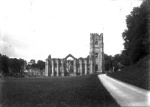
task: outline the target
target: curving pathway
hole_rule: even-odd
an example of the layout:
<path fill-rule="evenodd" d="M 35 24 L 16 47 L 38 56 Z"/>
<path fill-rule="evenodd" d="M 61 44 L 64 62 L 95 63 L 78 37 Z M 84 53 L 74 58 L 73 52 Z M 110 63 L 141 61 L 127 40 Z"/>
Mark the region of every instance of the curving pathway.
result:
<path fill-rule="evenodd" d="M 134 106 L 148 107 L 146 106 L 150 107 L 150 91 L 142 89 L 138 87 L 128 84 L 112 78 L 106 75 L 107 74 L 102 74 L 97 76 L 99 77 L 99 78 L 102 83 L 108 91 L 121 107 L 127 106 L 131 107 L 132 106 L 136 107 Z"/>

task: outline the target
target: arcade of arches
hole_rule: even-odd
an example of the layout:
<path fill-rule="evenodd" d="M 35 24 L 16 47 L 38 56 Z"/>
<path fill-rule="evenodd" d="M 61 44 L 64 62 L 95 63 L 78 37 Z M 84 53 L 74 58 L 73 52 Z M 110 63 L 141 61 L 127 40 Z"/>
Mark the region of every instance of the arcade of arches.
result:
<path fill-rule="evenodd" d="M 45 67 L 45 76 L 72 76 L 81 75 L 92 74 L 97 72 L 101 72 L 102 73 L 104 69 L 104 59 L 103 54 L 104 56 L 103 49 L 103 36 L 102 32 L 99 36 L 97 33 L 92 33 L 90 39 L 90 52 L 89 57 L 85 58 L 80 58 L 78 59 L 74 57 L 74 56 L 70 54 L 66 56 L 66 57 L 62 59 L 56 58 L 51 58 L 51 56 L 50 54 L 46 60 Z M 67 60 L 70 56 L 73 60 Z"/>
<path fill-rule="evenodd" d="M 89 66 L 94 64 L 92 64 L 92 60 L 88 60 L 87 58 L 80 58 L 78 59 L 73 56 L 70 53 L 68 56 L 64 58 L 62 59 L 51 58 L 50 54 L 49 56 L 46 60 L 46 70 L 44 70 L 48 72 L 45 72 L 45 76 L 71 76 L 82 75 L 86 74 L 85 75 L 89 73 L 91 74 L 93 73 L 92 71 L 94 70 L 90 70 L 91 67 Z M 72 60 L 67 60 L 68 57 L 70 57 L 74 59 Z"/>

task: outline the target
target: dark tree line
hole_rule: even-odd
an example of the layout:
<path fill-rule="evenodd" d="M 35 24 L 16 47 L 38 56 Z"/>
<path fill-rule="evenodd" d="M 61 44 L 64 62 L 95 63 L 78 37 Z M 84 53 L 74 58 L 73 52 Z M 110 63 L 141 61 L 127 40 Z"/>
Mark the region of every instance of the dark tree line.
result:
<path fill-rule="evenodd" d="M 43 60 L 38 60 L 37 63 L 35 63 L 31 65 L 27 65 L 27 61 L 23 59 L 19 58 L 21 59 L 14 58 L 10 58 L 5 55 L 1 55 L 0 53 L 0 72 L 2 75 L 9 76 L 14 76 L 18 75 L 22 76 L 22 73 L 23 75 L 25 69 L 29 69 L 34 68 L 42 70 L 45 68 L 45 62 L 41 61 Z"/>
<path fill-rule="evenodd" d="M 1 55 L 0 53 L 0 73 L 2 73 L 4 75 L 15 75 L 19 73 L 22 74 L 24 70 L 27 63 L 25 60 L 20 58 L 21 59 L 14 58 L 10 58 L 5 55 Z"/>
<path fill-rule="evenodd" d="M 27 69 L 36 68 L 42 70 L 45 68 L 45 62 L 41 60 L 38 60 L 37 63 L 35 63 L 31 65 L 28 64 L 27 67 Z"/>
<path fill-rule="evenodd" d="M 131 65 L 130 59 L 125 55 L 123 54 L 117 54 L 114 56 L 110 56 L 112 55 L 108 56 L 107 54 L 104 54 L 105 66 L 105 70 L 108 71 L 117 71 L 119 69 L 123 69 L 128 66 Z"/>

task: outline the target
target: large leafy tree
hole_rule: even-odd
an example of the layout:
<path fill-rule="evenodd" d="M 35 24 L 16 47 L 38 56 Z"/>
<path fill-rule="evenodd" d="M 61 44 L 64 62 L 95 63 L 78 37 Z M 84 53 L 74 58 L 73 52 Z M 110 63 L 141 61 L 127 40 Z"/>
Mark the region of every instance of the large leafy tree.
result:
<path fill-rule="evenodd" d="M 104 54 L 105 66 L 105 70 L 108 71 L 112 70 L 113 66 L 113 57 L 111 56 L 106 55 L 108 54 Z"/>
<path fill-rule="evenodd" d="M 26 61 L 24 59 L 10 58 L 5 55 L 1 55 L 0 53 L 0 73 L 5 74 L 3 75 L 8 74 L 12 74 L 12 75 L 16 73 L 22 73 L 26 64 Z"/>
<path fill-rule="evenodd" d="M 41 60 L 38 60 L 37 63 L 39 69 L 42 70 L 45 68 L 45 62 Z"/>
<path fill-rule="evenodd" d="M 2 59 L 2 55 L 0 53 L 0 74 L 2 71 L 2 62 L 1 64 Z"/>
<path fill-rule="evenodd" d="M 117 54 L 113 57 L 111 58 L 112 60 L 112 67 L 114 67 L 114 70 L 117 71 L 119 69 L 124 69 L 125 67 L 130 65 L 131 63 L 130 59 L 129 58 L 129 57 L 124 54 L 124 50 L 122 53 L 123 54 Z"/>
<path fill-rule="evenodd" d="M 1 72 L 4 74 L 8 74 L 9 72 L 9 61 L 8 63 L 9 59 L 6 55 L 2 55 L 0 56 L 0 60 Z"/>
<path fill-rule="evenodd" d="M 148 31 L 149 25 L 148 27 L 149 17 L 149 13 L 150 13 L 149 9 L 150 5 L 150 1 L 148 0 L 147 0 L 143 2 L 140 7 L 135 7 L 131 13 L 132 14 L 128 15 L 126 20 L 127 28 L 123 33 L 122 35 L 125 42 L 124 41 L 124 46 L 125 50 L 124 51 L 125 55 L 129 57 L 130 58 L 132 63 L 136 63 L 139 59 L 145 56 L 149 53 L 149 48 L 150 44 Z"/>
<path fill-rule="evenodd" d="M 9 59 L 9 67 L 10 71 L 12 74 L 19 73 L 21 72 L 21 68 L 22 62 L 16 58 L 13 58 Z"/>

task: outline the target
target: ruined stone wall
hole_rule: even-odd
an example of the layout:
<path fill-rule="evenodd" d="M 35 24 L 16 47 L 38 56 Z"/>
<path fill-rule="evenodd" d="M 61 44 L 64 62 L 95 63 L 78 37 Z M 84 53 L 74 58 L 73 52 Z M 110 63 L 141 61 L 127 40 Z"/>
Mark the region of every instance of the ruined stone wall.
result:
<path fill-rule="evenodd" d="M 46 60 L 45 67 L 45 76 L 72 76 L 81 75 L 92 74 L 97 72 L 101 72 L 101 74 L 104 70 L 104 60 L 103 43 L 103 34 L 101 33 L 100 35 L 96 33 L 91 33 L 90 36 L 90 50 L 89 59 L 85 58 L 76 59 L 75 57 L 70 54 L 65 57 L 64 59 L 53 58 L 52 59 L 50 54 Z M 72 61 L 67 60 L 68 57 L 72 57 L 74 59 L 73 62 L 74 63 L 71 63 Z M 67 69 L 71 69 L 70 71 Z"/>
<path fill-rule="evenodd" d="M 90 67 L 94 68 L 88 63 L 88 59 L 86 58 L 75 59 L 72 61 L 64 59 L 48 58 L 46 59 L 45 68 L 45 76 L 72 76 L 81 75 L 92 74 L 92 69 L 87 69 Z"/>

